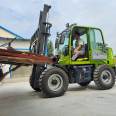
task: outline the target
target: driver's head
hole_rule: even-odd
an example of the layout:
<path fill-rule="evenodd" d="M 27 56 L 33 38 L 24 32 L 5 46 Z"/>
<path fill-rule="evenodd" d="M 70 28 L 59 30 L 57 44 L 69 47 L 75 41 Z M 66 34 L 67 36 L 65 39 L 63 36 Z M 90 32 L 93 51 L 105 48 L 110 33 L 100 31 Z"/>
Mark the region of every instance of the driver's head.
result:
<path fill-rule="evenodd" d="M 80 35 L 78 31 L 75 31 L 74 34 L 74 39 L 78 40 L 79 38 L 80 40 Z"/>

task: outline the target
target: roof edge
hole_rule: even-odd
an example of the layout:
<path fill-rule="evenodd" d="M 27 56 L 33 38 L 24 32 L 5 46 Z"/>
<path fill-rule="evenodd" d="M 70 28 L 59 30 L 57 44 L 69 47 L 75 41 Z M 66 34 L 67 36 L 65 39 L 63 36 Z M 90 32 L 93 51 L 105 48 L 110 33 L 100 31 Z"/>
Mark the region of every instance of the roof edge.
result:
<path fill-rule="evenodd" d="M 20 36 L 9 30 L 2 26 L 0 26 L 0 28 L 6 31 L 11 34 L 15 35 L 17 39 L 24 39 L 24 38 Z"/>

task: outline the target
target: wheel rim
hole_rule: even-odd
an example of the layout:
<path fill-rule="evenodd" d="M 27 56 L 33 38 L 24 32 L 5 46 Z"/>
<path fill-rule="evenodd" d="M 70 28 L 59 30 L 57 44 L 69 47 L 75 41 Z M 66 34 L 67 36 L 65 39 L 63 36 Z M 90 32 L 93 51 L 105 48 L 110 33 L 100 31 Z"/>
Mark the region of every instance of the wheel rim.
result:
<path fill-rule="evenodd" d="M 105 70 L 104 70 L 101 75 L 102 82 L 105 84 L 110 84 L 112 81 L 112 76 L 110 72 L 111 71 Z"/>
<path fill-rule="evenodd" d="M 58 74 L 54 74 L 50 76 L 48 80 L 48 85 L 49 89 L 53 91 L 57 91 L 61 89 L 63 85 L 63 81 L 62 77 Z"/>

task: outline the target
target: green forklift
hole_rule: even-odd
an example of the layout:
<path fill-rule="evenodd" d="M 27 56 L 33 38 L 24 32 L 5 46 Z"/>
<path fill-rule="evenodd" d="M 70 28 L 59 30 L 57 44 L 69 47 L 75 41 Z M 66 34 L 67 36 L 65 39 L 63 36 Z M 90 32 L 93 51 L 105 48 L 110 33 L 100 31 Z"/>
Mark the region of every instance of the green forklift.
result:
<path fill-rule="evenodd" d="M 61 32 L 62 33 L 57 33 L 57 37 L 55 42 L 55 46 L 56 54 L 52 59 L 53 63 L 50 65 L 45 64 L 41 64 L 33 65 L 32 76 L 31 74 L 30 80 L 30 84 L 33 89 L 37 91 L 41 91 L 43 93 L 48 97 L 55 97 L 63 95 L 67 90 L 68 88 L 69 83 L 76 83 L 80 85 L 81 86 L 88 86 L 91 81 L 94 81 L 98 89 L 102 90 L 106 90 L 111 88 L 114 86 L 115 82 L 115 63 L 112 48 L 108 47 L 104 40 L 102 31 L 98 28 L 92 27 L 80 26 L 76 24 L 71 24 L 73 25 L 66 24 L 66 29 Z M 74 50 L 76 45 L 78 45 L 78 40 L 76 40 L 74 36 L 76 31 L 79 35 L 79 37 L 83 43 L 84 53 L 79 55 L 77 58 L 73 59 L 72 58 L 74 54 Z M 44 42 L 40 43 L 43 49 L 41 50 L 37 47 L 38 43 L 35 43 L 35 44 L 31 46 L 33 50 L 34 53 L 42 54 L 47 55 L 45 53 L 47 44 L 48 43 L 44 41 Z M 37 38 L 33 36 L 32 39 L 33 40 L 31 43 L 35 42 L 33 38 Z M 49 22 L 45 24 L 49 25 Z M 46 35 L 51 35 L 47 33 L 46 33 Z M 46 41 L 48 36 L 44 36 L 46 37 Z"/>

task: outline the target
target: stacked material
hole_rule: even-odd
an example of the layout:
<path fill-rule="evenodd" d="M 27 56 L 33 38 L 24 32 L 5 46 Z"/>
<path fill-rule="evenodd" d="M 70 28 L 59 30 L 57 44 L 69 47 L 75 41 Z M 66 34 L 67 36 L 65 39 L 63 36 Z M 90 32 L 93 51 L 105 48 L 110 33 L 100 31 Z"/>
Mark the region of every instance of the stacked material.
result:
<path fill-rule="evenodd" d="M 23 65 L 33 64 L 48 63 L 52 63 L 52 59 L 51 61 L 50 58 L 47 57 L 42 55 L 38 55 L 28 52 L 24 52 L 12 50 L 0 49 L 0 63 L 1 63 L 5 64 L 3 63 L 10 64 L 25 64 Z"/>

